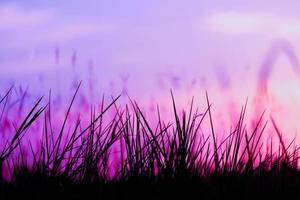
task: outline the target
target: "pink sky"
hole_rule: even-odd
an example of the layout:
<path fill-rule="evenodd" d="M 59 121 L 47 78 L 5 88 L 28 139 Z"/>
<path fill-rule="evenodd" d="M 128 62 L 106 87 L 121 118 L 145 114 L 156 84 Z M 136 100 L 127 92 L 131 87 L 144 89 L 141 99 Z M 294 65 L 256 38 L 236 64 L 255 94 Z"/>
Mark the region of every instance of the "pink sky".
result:
<path fill-rule="evenodd" d="M 69 83 L 75 78 L 84 80 L 83 84 L 88 88 L 90 73 L 99 92 L 114 95 L 123 91 L 124 77 L 128 74 L 127 88 L 130 95 L 144 103 L 158 102 L 167 105 L 170 101 L 169 88 L 174 89 L 179 102 L 184 105 L 193 94 L 204 100 L 204 90 L 209 91 L 217 110 L 229 106 L 231 101 L 235 102 L 238 110 L 248 97 L 251 103 L 255 97 L 257 89 L 258 75 L 263 62 L 273 44 L 280 49 L 289 44 L 294 54 L 298 55 L 300 51 L 300 2 L 296 0 L 279 1 L 269 0 L 264 1 L 256 0 L 247 3 L 235 0 L 221 1 L 216 0 L 166 1 L 142 1 L 134 0 L 124 1 L 120 0 L 110 1 L 84 1 L 76 0 L 71 3 L 64 1 L 53 1 L 43 4 L 38 1 L 31 0 L 24 3 L 20 1 L 0 1 L 0 83 L 3 88 L 13 83 L 30 86 L 39 95 L 51 88 L 62 91 L 69 90 Z M 277 117 L 284 113 L 296 118 L 300 112 L 300 86 L 298 77 L 286 56 L 280 56 L 282 50 L 272 52 L 275 60 L 275 67 L 268 79 L 269 99 L 262 103 L 271 113 L 276 112 Z M 291 120 L 291 132 L 298 128 L 296 120 Z M 55 57 L 55 49 L 59 49 L 59 59 Z M 72 55 L 77 65 L 72 67 Z M 93 72 L 89 71 L 89 66 L 93 66 Z M 281 42 L 278 46 L 278 38 Z"/>

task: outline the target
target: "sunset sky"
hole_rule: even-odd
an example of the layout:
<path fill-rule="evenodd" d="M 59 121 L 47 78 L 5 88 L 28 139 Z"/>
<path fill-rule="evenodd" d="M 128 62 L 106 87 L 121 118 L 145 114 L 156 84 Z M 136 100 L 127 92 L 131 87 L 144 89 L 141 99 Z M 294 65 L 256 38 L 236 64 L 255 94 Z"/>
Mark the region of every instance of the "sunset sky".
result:
<path fill-rule="evenodd" d="M 93 78 L 95 85 L 99 86 L 100 90 L 107 93 L 121 93 L 123 83 L 128 87 L 129 94 L 141 99 L 145 97 L 163 101 L 167 98 L 161 98 L 157 95 L 168 96 L 170 87 L 176 90 L 180 99 L 185 95 L 194 95 L 202 89 L 201 96 L 206 89 L 214 96 L 214 93 L 221 95 L 230 102 L 233 97 L 239 104 L 245 102 L 246 98 L 255 96 L 260 68 L 272 45 L 279 49 L 288 46 L 288 52 L 298 55 L 300 51 L 300 1 L 296 0 L 277 1 L 271 0 L 254 0 L 250 1 L 230 0 L 190 0 L 186 1 L 174 0 L 153 0 L 149 1 L 133 0 L 85 0 L 61 1 L 57 0 L 47 1 L 30 0 L 24 1 L 0 0 L 0 85 L 7 88 L 10 84 L 27 84 L 33 88 L 37 88 L 37 83 L 43 79 L 44 84 L 38 84 L 38 90 L 47 91 L 50 87 L 59 90 L 75 77 L 82 80 L 84 84 L 88 84 L 88 77 Z M 289 62 L 284 56 L 278 58 L 275 50 L 276 67 L 269 77 L 268 86 L 273 99 L 280 106 L 285 103 L 300 100 L 299 90 L 300 86 L 298 79 Z"/>
<path fill-rule="evenodd" d="M 273 39 L 282 38 L 288 39 L 296 48 L 300 38 L 300 17 L 299 12 L 300 2 L 295 0 L 281 1 L 265 0 L 267 1 L 254 0 L 248 3 L 243 1 L 233 0 L 219 1 L 221 0 L 163 1 L 158 0 L 148 1 L 131 0 L 127 1 L 118 0 L 108 1 L 95 0 L 83 1 L 77 0 L 71 1 L 0 1 L 0 30 L 1 36 L 0 59 L 1 75 L 9 76 L 21 73 L 42 72 L 53 70 L 54 60 L 54 48 L 60 48 L 62 67 L 69 67 L 71 54 L 76 51 L 79 63 L 83 65 L 91 58 L 97 67 L 108 73 L 135 71 L 141 75 L 163 71 L 174 71 L 174 73 L 187 68 L 191 71 L 196 71 L 204 74 L 218 64 L 228 68 L 230 74 L 249 66 L 254 68 L 259 65 L 267 49 Z"/>

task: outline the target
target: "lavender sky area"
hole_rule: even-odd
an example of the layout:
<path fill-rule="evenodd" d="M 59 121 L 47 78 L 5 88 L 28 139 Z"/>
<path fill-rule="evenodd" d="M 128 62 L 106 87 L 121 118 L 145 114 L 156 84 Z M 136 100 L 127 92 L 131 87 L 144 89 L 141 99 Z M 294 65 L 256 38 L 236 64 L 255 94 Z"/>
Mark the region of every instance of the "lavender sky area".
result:
<path fill-rule="evenodd" d="M 179 102 L 184 102 L 192 96 L 198 94 L 203 97 L 205 90 L 209 91 L 214 101 L 232 109 L 234 104 L 241 105 L 248 98 L 255 98 L 259 84 L 266 84 L 272 99 L 268 102 L 275 102 L 276 106 L 269 106 L 273 109 L 288 112 L 300 106 L 296 103 L 300 100 L 297 58 L 300 41 L 300 1 L 296 0 L 277 1 L 271 0 L 254 0 L 250 1 L 228 0 L 191 0 L 187 1 L 173 0 L 153 0 L 149 1 L 133 0 L 100 0 L 46 1 L 28 0 L 24 1 L 0 0 L 0 80 L 1 88 L 8 88 L 11 84 L 28 86 L 37 95 L 46 94 L 49 88 L 62 93 L 70 89 L 69 85 L 76 80 L 83 80 L 83 84 L 86 89 L 91 82 L 98 94 L 117 95 L 126 89 L 129 95 L 137 99 L 148 99 L 163 103 L 170 100 L 169 88 L 174 89 Z M 286 108 L 285 105 L 293 102 L 293 108 Z M 272 72 L 269 65 L 275 66 Z"/>

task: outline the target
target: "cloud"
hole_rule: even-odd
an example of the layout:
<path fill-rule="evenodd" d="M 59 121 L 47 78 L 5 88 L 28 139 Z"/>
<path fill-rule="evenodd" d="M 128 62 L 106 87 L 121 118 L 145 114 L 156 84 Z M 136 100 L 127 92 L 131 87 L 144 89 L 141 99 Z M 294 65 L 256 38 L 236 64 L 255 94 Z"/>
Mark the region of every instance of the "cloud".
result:
<path fill-rule="evenodd" d="M 95 37 L 100 36 L 111 33 L 116 29 L 114 25 L 104 21 L 72 21 L 70 22 L 64 22 L 59 24 L 53 23 L 50 24 L 41 29 L 34 30 L 25 32 L 23 32 L 21 36 L 17 34 L 15 37 L 11 37 L 11 40 L 6 42 L 6 47 L 9 48 L 19 49 L 26 48 L 36 48 L 43 46 L 62 45 L 71 41 L 79 40 L 79 41 L 85 38 L 90 37 Z"/>
<path fill-rule="evenodd" d="M 50 13 L 46 11 L 40 10 L 28 10 L 17 6 L 13 4 L 6 4 L 4 5 L 0 5 L 0 18 L 1 16 L 0 25 L 0 31 L 3 30 L 7 31 L 10 30 L 19 30 L 31 28 L 41 25 L 42 25 L 53 20 L 54 16 Z"/>
<path fill-rule="evenodd" d="M 46 31 L 50 34 L 45 33 L 46 38 L 45 39 L 47 42 L 47 39 L 54 42 L 61 42 L 70 40 L 82 37 L 93 36 L 108 34 L 115 31 L 116 26 L 114 24 L 107 21 L 92 21 L 94 20 L 86 21 L 81 21 L 83 20 L 79 21 L 67 22 L 63 24 L 58 26 L 54 26 L 49 30 Z"/>
<path fill-rule="evenodd" d="M 217 12 L 208 14 L 201 18 L 199 26 L 201 30 L 211 31 L 224 34 L 235 35 L 245 35 L 249 34 L 254 35 L 263 35 L 281 37 L 299 37 L 300 33 L 300 18 L 295 18 L 284 16 L 276 15 L 278 14 L 257 12 L 249 13 L 231 11 L 229 12 Z"/>
<path fill-rule="evenodd" d="M 104 34 L 108 34 L 115 31 L 116 27 L 115 23 L 107 20 L 97 19 L 80 19 L 72 18 L 61 13 L 56 13 L 52 10 L 30 9 L 29 10 L 13 4 L 0 5 L 0 33 L 2 36 L 1 40 L 2 48 L 13 49 L 25 49 L 47 45 L 60 44 L 84 37 L 95 36 L 100 36 Z"/>

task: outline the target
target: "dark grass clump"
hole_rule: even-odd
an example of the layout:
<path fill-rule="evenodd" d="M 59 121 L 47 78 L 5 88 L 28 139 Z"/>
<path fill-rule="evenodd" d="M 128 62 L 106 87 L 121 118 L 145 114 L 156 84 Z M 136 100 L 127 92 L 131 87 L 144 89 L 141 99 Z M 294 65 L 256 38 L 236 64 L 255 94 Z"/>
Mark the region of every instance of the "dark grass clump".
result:
<path fill-rule="evenodd" d="M 11 135 L 0 147 L 0 199 L 53 199 L 57 198 L 84 199 L 166 199 L 174 198 L 218 199 L 230 198 L 249 199 L 263 198 L 282 199 L 300 196 L 300 171 L 298 167 L 298 149 L 292 141 L 289 145 L 284 144 L 281 133 L 271 117 L 271 121 L 278 138 L 279 144 L 275 147 L 272 143 L 266 148 L 262 136 L 267 125 L 262 113 L 252 130 L 246 129 L 245 120 L 246 105 L 241 110 L 240 117 L 229 133 L 220 140 L 219 136 L 214 127 L 211 106 L 207 95 L 207 108 L 202 112 L 193 109 L 193 100 L 188 111 L 179 115 L 172 93 L 172 100 L 175 123 L 165 123 L 161 118 L 159 108 L 157 108 L 158 120 L 154 128 L 141 110 L 137 103 L 133 101 L 123 109 L 116 104 L 118 98 L 114 99 L 105 107 L 103 102 L 99 113 L 92 109 L 88 126 L 83 126 L 79 117 L 68 126 L 71 109 L 78 91 L 79 86 L 72 99 L 59 129 L 54 129 L 51 116 L 51 101 L 45 106 L 40 106 L 41 98 L 37 101 L 18 127 L 11 131 Z M 34 148 L 32 144 L 23 140 L 25 134 L 37 134 L 28 130 L 38 119 L 42 119 L 38 124 L 42 129 L 42 135 L 38 147 Z M 11 89 L 1 98 L 0 103 L 4 109 L 7 105 Z M 114 116 L 109 120 L 105 120 L 104 115 L 110 110 L 114 110 Z M 205 119 L 209 120 L 210 130 L 203 130 L 202 125 Z"/>

